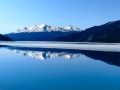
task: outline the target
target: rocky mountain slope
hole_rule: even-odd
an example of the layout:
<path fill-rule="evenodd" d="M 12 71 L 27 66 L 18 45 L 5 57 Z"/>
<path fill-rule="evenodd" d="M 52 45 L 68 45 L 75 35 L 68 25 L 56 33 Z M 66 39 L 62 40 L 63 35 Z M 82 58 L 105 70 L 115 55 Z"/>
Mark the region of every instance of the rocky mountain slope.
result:
<path fill-rule="evenodd" d="M 115 43 L 119 43 L 120 41 L 120 20 L 117 21 L 109 22 L 105 24 L 99 26 L 95 26 L 87 29 L 81 32 L 72 34 L 67 36 L 64 36 L 54 39 L 56 41 L 71 41 L 75 42 L 73 41 L 80 42 L 100 42 Z"/>

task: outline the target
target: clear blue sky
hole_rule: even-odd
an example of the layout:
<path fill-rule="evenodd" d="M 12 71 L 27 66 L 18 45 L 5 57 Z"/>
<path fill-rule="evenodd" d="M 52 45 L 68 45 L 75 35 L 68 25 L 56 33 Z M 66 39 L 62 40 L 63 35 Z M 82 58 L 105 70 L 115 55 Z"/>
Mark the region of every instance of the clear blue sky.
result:
<path fill-rule="evenodd" d="M 7 33 L 14 31 L 18 29 L 23 29 L 21 28 L 33 26 L 37 24 L 45 23 L 49 25 L 63 27 L 67 25 L 71 25 L 79 27 L 82 29 L 84 29 L 93 26 L 102 24 L 110 21 L 119 20 L 120 18 L 120 0 L 0 0 L 0 33 L 4 34 Z"/>

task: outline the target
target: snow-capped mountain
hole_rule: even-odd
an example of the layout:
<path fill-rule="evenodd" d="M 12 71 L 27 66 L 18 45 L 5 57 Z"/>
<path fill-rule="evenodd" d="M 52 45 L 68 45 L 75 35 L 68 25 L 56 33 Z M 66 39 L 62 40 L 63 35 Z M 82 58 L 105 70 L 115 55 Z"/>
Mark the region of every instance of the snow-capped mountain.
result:
<path fill-rule="evenodd" d="M 52 26 L 45 24 L 40 24 L 42 25 L 37 25 L 30 27 L 26 27 L 22 29 L 18 29 L 18 30 L 8 34 L 5 34 L 5 36 L 7 36 L 11 38 L 16 41 L 52 41 L 56 38 L 64 36 L 68 36 L 68 35 L 73 33 L 77 33 L 81 32 L 81 29 L 74 26 L 68 25 L 70 26 L 62 27 L 58 27 Z"/>
<path fill-rule="evenodd" d="M 44 60 L 50 58 L 61 57 L 65 57 L 67 59 L 76 58 L 81 56 L 81 53 L 77 53 L 63 52 L 58 52 L 44 51 L 39 51 L 25 50 L 21 50 L 13 49 L 14 52 L 24 55 L 27 55 L 36 59 Z"/>
<path fill-rule="evenodd" d="M 39 24 L 41 25 L 36 25 L 28 28 L 26 27 L 20 30 L 19 28 L 18 30 L 13 32 L 14 33 L 19 33 L 32 32 L 53 32 L 57 31 L 62 32 L 77 31 L 81 31 L 81 29 L 74 26 L 68 25 L 70 26 L 60 27 L 52 26 L 45 24 Z"/>

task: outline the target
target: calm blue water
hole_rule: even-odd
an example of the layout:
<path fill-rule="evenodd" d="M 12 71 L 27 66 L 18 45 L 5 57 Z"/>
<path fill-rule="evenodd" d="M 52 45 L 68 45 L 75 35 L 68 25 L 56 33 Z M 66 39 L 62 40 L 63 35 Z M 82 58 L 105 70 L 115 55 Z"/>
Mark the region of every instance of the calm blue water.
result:
<path fill-rule="evenodd" d="M 6 47 L 7 48 L 3 47 L 0 49 L 0 90 L 120 90 L 120 53 L 106 52 L 83 51 L 67 50 L 46 49 L 30 48 L 7 47 Z"/>

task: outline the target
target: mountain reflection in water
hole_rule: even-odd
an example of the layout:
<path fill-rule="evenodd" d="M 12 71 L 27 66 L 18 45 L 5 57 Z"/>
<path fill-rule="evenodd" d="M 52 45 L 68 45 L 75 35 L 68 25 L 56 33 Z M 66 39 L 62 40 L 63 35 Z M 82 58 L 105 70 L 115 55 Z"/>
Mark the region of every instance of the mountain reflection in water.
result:
<path fill-rule="evenodd" d="M 44 60 L 46 59 L 58 57 L 64 57 L 68 59 L 76 58 L 82 56 L 80 55 L 84 55 L 91 58 L 95 60 L 100 60 L 109 64 L 112 65 L 120 66 L 120 53 L 118 52 L 110 52 L 96 51 L 92 51 L 80 50 L 76 50 L 60 49 L 54 49 L 38 48 L 32 48 L 16 47 L 6 47 L 6 48 L 11 50 L 19 54 L 27 55 L 36 59 Z"/>

